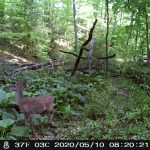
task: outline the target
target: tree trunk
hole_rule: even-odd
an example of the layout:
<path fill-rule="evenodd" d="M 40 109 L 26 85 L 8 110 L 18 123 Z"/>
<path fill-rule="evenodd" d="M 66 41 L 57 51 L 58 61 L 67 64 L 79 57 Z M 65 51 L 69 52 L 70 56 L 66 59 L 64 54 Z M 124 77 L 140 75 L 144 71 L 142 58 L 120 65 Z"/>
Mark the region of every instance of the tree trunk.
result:
<path fill-rule="evenodd" d="M 135 53 L 136 54 L 137 46 L 139 33 L 138 28 L 137 26 L 136 31 L 135 44 L 135 49 L 133 50 L 135 51 L 134 54 L 133 58 L 135 62 L 136 60 L 135 55 L 136 57 Z"/>
<path fill-rule="evenodd" d="M 106 50 L 105 56 L 108 57 L 108 41 L 109 29 L 109 13 L 108 6 L 109 8 L 108 0 L 104 1 L 106 2 L 106 21 L 107 27 L 105 40 Z M 108 58 L 107 58 L 105 62 L 105 65 L 106 69 L 105 67 L 106 75 L 107 77 L 108 71 Z"/>
<path fill-rule="evenodd" d="M 129 33 L 126 46 L 126 52 L 128 50 L 129 40 L 130 40 L 132 35 L 132 32 L 133 20 L 134 22 L 133 18 L 135 13 L 133 12 L 132 12 L 130 26 Z"/>
<path fill-rule="evenodd" d="M 75 50 L 77 50 L 78 42 L 77 28 L 77 24 L 76 13 L 76 4 L 75 0 L 73 0 L 73 11 L 74 25 L 74 31 L 75 45 Z"/>
<path fill-rule="evenodd" d="M 148 21 L 148 17 L 147 8 L 147 4 L 145 7 L 145 19 L 146 33 L 146 40 L 147 54 L 147 60 L 150 64 L 150 55 L 149 42 L 149 34 Z"/>
<path fill-rule="evenodd" d="M 1 0 L 0 7 L 0 23 L 3 23 L 4 16 L 5 12 L 4 14 L 5 10 L 5 0 L 3 0 L 2 2 Z"/>

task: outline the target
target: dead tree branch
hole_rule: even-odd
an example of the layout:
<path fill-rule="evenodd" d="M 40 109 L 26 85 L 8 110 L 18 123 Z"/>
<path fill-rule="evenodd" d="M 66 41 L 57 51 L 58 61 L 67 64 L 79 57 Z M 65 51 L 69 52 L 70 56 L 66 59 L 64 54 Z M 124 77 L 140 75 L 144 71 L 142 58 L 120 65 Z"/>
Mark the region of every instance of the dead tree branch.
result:
<path fill-rule="evenodd" d="M 112 54 L 114 55 L 111 55 L 107 57 L 97 57 L 96 55 L 92 55 L 98 59 L 103 59 L 112 58 L 116 56 L 116 54 Z M 67 53 L 72 55 L 76 57 L 80 57 L 79 56 L 71 52 L 65 52 L 67 51 L 58 50 L 63 53 Z M 84 47 L 84 50 L 89 51 L 89 49 Z M 86 57 L 82 57 L 82 56 L 79 58 L 86 59 L 88 58 Z"/>
<path fill-rule="evenodd" d="M 94 29 L 96 25 L 97 21 L 97 18 L 93 24 L 93 26 L 90 30 L 88 39 L 83 43 L 80 49 L 79 55 L 75 63 L 74 68 L 71 74 L 72 77 L 74 75 L 76 70 L 77 70 L 80 60 L 80 59 L 82 56 L 84 48 L 82 47 L 84 47 L 91 41 Z"/>
<path fill-rule="evenodd" d="M 65 52 L 67 51 L 58 50 L 63 53 L 67 53 L 77 57 L 79 57 L 79 56 L 71 52 Z M 81 56 L 80 58 L 84 59 L 88 59 L 86 58 Z"/>

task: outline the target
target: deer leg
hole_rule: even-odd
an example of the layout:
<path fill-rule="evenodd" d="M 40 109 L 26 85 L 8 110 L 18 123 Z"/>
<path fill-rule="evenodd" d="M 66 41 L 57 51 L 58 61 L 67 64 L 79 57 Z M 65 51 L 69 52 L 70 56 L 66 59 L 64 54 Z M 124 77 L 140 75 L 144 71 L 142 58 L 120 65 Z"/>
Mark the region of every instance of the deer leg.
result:
<path fill-rule="evenodd" d="M 89 61 L 89 74 L 91 74 L 92 62 L 90 58 Z"/>
<path fill-rule="evenodd" d="M 28 115 L 28 117 L 31 129 L 33 135 L 35 136 L 35 135 L 34 132 L 35 134 L 33 127 L 34 129 L 33 125 L 34 127 L 31 115 Z"/>
<path fill-rule="evenodd" d="M 48 117 L 48 123 L 50 126 L 54 126 L 52 125 L 53 113 L 51 112 L 49 112 Z"/>
<path fill-rule="evenodd" d="M 54 112 L 57 110 L 53 109 L 52 111 L 49 111 L 48 120 L 48 124 L 52 127 L 53 127 L 53 123 L 52 122 L 54 114 Z"/>
<path fill-rule="evenodd" d="M 25 126 L 28 126 L 29 124 L 28 115 L 26 114 L 24 114 L 25 118 Z"/>

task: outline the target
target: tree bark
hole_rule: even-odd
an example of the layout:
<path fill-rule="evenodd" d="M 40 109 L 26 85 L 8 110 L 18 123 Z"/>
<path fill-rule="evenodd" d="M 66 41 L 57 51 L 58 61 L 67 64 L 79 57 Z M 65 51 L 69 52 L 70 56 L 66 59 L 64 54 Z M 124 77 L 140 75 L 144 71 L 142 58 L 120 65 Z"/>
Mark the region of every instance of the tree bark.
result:
<path fill-rule="evenodd" d="M 147 6 L 146 4 L 145 9 L 145 19 L 146 33 L 146 40 L 147 54 L 147 60 L 149 64 L 150 62 L 150 54 L 149 41 L 149 32 L 148 19 Z"/>
<path fill-rule="evenodd" d="M 4 23 L 3 22 L 5 11 L 5 0 L 3 0 L 2 2 L 1 0 L 0 11 L 0 23 Z"/>
<path fill-rule="evenodd" d="M 129 40 L 131 39 L 133 26 L 133 23 L 134 19 L 133 21 L 134 17 L 133 19 L 135 12 L 132 12 L 130 26 L 129 33 L 126 45 L 126 52 L 128 50 Z"/>
<path fill-rule="evenodd" d="M 75 45 L 75 50 L 77 50 L 78 42 L 77 28 L 77 24 L 76 13 L 76 2 L 77 1 L 73 0 L 73 11 L 74 25 L 74 31 Z"/>
<path fill-rule="evenodd" d="M 108 1 L 109 0 L 106 0 L 106 21 L 107 27 L 105 40 L 106 50 L 106 55 L 105 53 L 106 57 L 105 65 L 106 69 L 105 67 L 106 73 L 106 77 L 108 73 L 108 57 L 107 59 L 108 55 L 108 42 L 109 28 L 109 13 L 108 6 L 109 8 L 108 4 L 109 6 Z"/>

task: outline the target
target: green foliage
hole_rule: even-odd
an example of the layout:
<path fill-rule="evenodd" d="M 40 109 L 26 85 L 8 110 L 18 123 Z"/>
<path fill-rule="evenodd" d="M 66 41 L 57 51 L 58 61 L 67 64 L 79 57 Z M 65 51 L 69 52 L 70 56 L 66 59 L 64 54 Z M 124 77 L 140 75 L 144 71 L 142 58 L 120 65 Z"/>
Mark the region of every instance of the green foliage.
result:
<path fill-rule="evenodd" d="M 4 99 L 6 94 L 4 90 L 0 89 L 0 98 L 1 100 Z"/>
<path fill-rule="evenodd" d="M 107 78 L 107 79 L 97 73 L 92 73 L 90 76 L 79 73 L 75 76 L 71 77 L 67 74 L 60 68 L 56 71 L 49 70 L 45 68 L 32 71 L 26 71 L 19 74 L 10 78 L 12 79 L 7 81 L 7 85 L 3 86 L 0 91 L 0 95 L 1 99 L 0 104 L 2 107 L 0 110 L 0 117 L 2 120 L 9 119 L 13 120 L 13 124 L 7 127 L 1 131 L 1 139 L 21 139 L 27 137 L 30 133 L 29 128 L 24 127 L 24 115 L 18 112 L 14 109 L 15 103 L 15 98 L 14 93 L 10 91 L 9 87 L 11 83 L 21 79 L 22 80 L 26 81 L 26 85 L 24 88 L 24 95 L 28 97 L 32 97 L 40 95 L 53 95 L 55 98 L 55 107 L 56 111 L 54 115 L 54 126 L 59 127 L 57 120 L 67 122 L 67 124 L 72 121 L 75 121 L 75 127 L 71 128 L 67 127 L 68 132 L 63 133 L 71 139 L 128 139 L 132 138 L 141 139 L 146 139 L 150 137 L 146 134 L 142 133 L 142 130 L 148 133 L 149 127 L 149 121 L 150 104 L 149 97 L 142 88 L 142 86 L 135 85 L 133 81 L 129 81 L 123 78 Z M 33 118 L 37 131 L 44 134 L 48 132 L 49 129 L 45 126 L 47 122 L 48 116 L 36 115 Z M 80 123 L 77 125 L 76 118 Z M 19 132 L 15 132 L 18 128 Z M 63 123 L 60 124 L 63 126 Z M 53 130 L 57 130 L 57 128 Z"/>
<path fill-rule="evenodd" d="M 26 128 L 23 126 L 14 126 L 11 130 L 11 134 L 10 132 L 11 136 L 22 138 L 20 137 L 26 137 L 29 133 L 28 132 L 28 128 Z"/>
<path fill-rule="evenodd" d="M 86 116 L 92 119 L 96 120 L 98 118 L 103 118 L 107 117 L 105 116 L 108 112 L 107 113 L 109 106 L 110 108 L 111 103 L 109 97 L 108 99 L 108 94 L 105 90 L 105 93 L 104 91 L 99 93 L 100 92 L 98 92 L 93 89 L 89 92 L 91 92 L 89 99 L 91 101 L 87 102 L 89 103 L 85 105 L 85 112 Z"/>
<path fill-rule="evenodd" d="M 72 112 L 70 104 L 64 104 L 66 105 L 62 104 L 64 105 L 60 105 L 56 108 L 58 108 L 58 112 L 60 116 L 61 115 L 63 119 L 68 119 L 72 117 L 73 111 Z"/>
<path fill-rule="evenodd" d="M 94 72 L 86 75 L 76 71 L 76 76 L 72 77 L 66 73 L 65 69 L 71 68 L 75 61 L 75 57 L 68 54 L 59 53 L 59 49 L 78 54 L 81 45 L 86 39 L 95 17 L 99 20 L 93 33 L 94 41 L 94 55 L 98 57 L 104 57 L 106 46 L 106 13 L 105 0 L 92 0 L 76 1 L 77 8 L 78 44 L 77 51 L 74 51 L 74 38 L 72 6 L 72 1 L 68 0 L 59 1 L 55 0 L 35 1 L 5 1 L 0 1 L 0 55 L 14 58 L 20 60 L 19 56 L 40 61 L 50 59 L 55 60 L 62 60 L 66 63 L 63 67 L 59 67 L 56 72 L 47 67 L 36 70 L 19 72 L 10 76 L 7 72 L 9 69 L 11 73 L 17 66 L 10 67 L 9 64 L 0 65 L 0 119 L 0 139 L 18 139 L 27 137 L 30 132 L 24 126 L 24 115 L 16 110 L 15 94 L 8 89 L 12 83 L 21 80 L 25 80 L 26 84 L 24 91 L 24 95 L 28 97 L 32 97 L 40 95 L 53 95 L 55 99 L 55 107 L 56 111 L 54 116 L 57 120 L 69 122 L 76 119 L 80 122 L 77 132 L 73 133 L 73 128 L 70 133 L 72 138 L 83 139 L 146 139 L 150 138 L 148 133 L 150 120 L 149 118 L 150 106 L 149 95 L 150 97 L 149 72 L 149 67 L 142 66 L 148 56 L 149 46 L 149 33 L 148 24 L 150 21 L 148 15 L 150 11 L 149 6 L 149 1 L 125 0 L 109 1 L 109 24 L 108 49 L 109 55 L 115 53 L 116 57 L 109 59 L 109 69 L 117 74 L 124 76 L 130 74 L 133 81 L 136 81 L 137 85 L 121 77 L 105 78 L 99 74 L 103 72 L 105 60 L 99 60 L 95 58 L 92 61 L 92 65 L 101 68 L 101 71 Z M 39 132 L 47 132 L 47 128 L 43 125 L 47 122 L 48 116 L 36 115 L 33 118 L 35 123 L 38 127 Z M 81 66 L 87 65 L 87 61 L 80 61 Z M 87 57 L 87 52 L 84 52 L 84 57 Z"/>
<path fill-rule="evenodd" d="M 89 119 L 85 119 L 83 123 L 83 126 L 79 127 L 76 135 L 76 138 L 81 140 L 85 139 L 86 140 L 97 140 L 101 139 L 102 135 L 101 136 L 100 125 L 101 127 L 99 120 L 95 121 Z"/>
<path fill-rule="evenodd" d="M 36 71 L 33 71 L 24 73 L 24 79 L 22 78 L 22 74 L 13 77 L 10 84 L 9 82 L 5 88 L 7 92 L 5 92 L 2 88 L 1 91 L 1 101 L 0 105 L 7 109 L 1 109 L 1 117 L 3 118 L 7 118 L 7 117 L 12 119 L 16 121 L 12 129 L 9 134 L 12 137 L 17 138 L 26 137 L 28 133 L 26 128 L 24 126 L 23 128 L 24 120 L 24 115 L 17 112 L 13 109 L 14 105 L 16 105 L 14 93 L 9 91 L 11 90 L 6 87 L 9 87 L 11 83 L 21 79 L 27 81 L 24 90 L 24 95 L 28 97 L 32 97 L 40 95 L 52 95 L 55 97 L 56 111 L 55 116 L 56 116 L 61 119 L 68 120 L 70 120 L 75 114 L 75 110 L 76 110 L 78 106 L 77 105 L 83 104 L 87 101 L 87 97 L 86 94 L 89 90 L 89 86 L 85 84 L 81 84 L 76 80 L 74 80 L 70 79 L 68 75 L 66 75 L 62 76 L 63 72 L 62 70 L 61 70 L 56 73 L 52 71 L 49 71 L 44 68 L 45 69 L 40 69 Z M 36 125 L 42 127 L 37 130 L 42 133 L 47 131 L 43 125 L 47 123 L 47 116 L 42 116 L 38 115 L 33 117 L 33 119 Z M 21 130 L 21 131 L 15 134 L 16 131 L 16 127 Z M 8 106 L 11 106 L 9 110 L 7 110 Z"/>
<path fill-rule="evenodd" d="M 2 119 L 4 120 L 0 120 L 0 136 L 1 134 L 0 139 L 3 139 L 8 131 L 9 131 L 10 127 L 14 124 L 14 120 L 10 119 Z"/>
<path fill-rule="evenodd" d="M 9 51 L 16 55 L 23 56 L 29 58 L 39 58 L 43 60 L 52 59 L 59 59 L 68 60 L 68 62 L 72 62 L 74 58 L 67 54 L 59 53 L 59 49 L 67 51 L 74 51 L 74 33 L 73 26 L 72 1 L 66 0 L 61 2 L 56 0 L 50 1 L 46 0 L 44 1 L 30 1 L 17 1 L 19 2 L 13 1 L 10 2 L 6 1 L 2 1 L 0 4 L 1 9 L 0 24 L 0 40 L 4 48 L 3 52 L 4 51 Z M 116 53 L 118 58 L 122 59 L 126 61 L 135 59 L 140 57 L 143 59 L 146 55 L 148 51 L 148 36 L 146 36 L 147 39 L 145 40 L 145 35 L 148 35 L 148 31 L 145 30 L 145 25 L 149 23 L 149 18 L 147 17 L 149 12 L 148 5 L 149 5 L 148 0 L 135 2 L 136 1 L 124 1 L 126 2 L 120 0 L 116 1 L 109 1 L 109 12 L 110 16 L 109 35 L 109 53 Z M 76 15 L 78 30 L 78 50 L 85 39 L 89 31 L 94 17 L 98 18 L 98 24 L 95 30 L 94 37 L 95 40 L 94 51 L 97 56 L 104 56 L 105 50 L 105 36 L 106 32 L 105 19 L 105 0 L 97 1 L 91 1 L 83 0 L 76 3 L 78 9 L 77 17 Z"/>
<path fill-rule="evenodd" d="M 84 109 L 85 115 L 82 123 L 78 127 L 77 132 L 72 136 L 78 139 L 146 139 L 150 137 L 146 133 L 149 129 L 149 121 L 150 110 L 149 112 L 150 105 L 149 96 L 145 94 L 145 92 L 132 82 L 121 78 L 114 81 L 109 80 L 109 82 L 104 81 L 99 75 L 92 80 L 91 88 L 89 93 L 89 99 L 85 105 Z M 145 135 L 142 133 L 144 127 L 145 129 Z"/>
<path fill-rule="evenodd" d="M 12 101 L 11 99 L 14 95 L 12 92 L 8 93 L 7 93 L 2 89 L 0 89 L 0 106 L 3 107 L 8 107 L 6 106 L 15 104 L 15 101 Z"/>
<path fill-rule="evenodd" d="M 14 124 L 14 121 L 11 119 L 7 119 L 3 120 L 0 120 L 0 131 L 6 130 L 7 128 Z"/>

